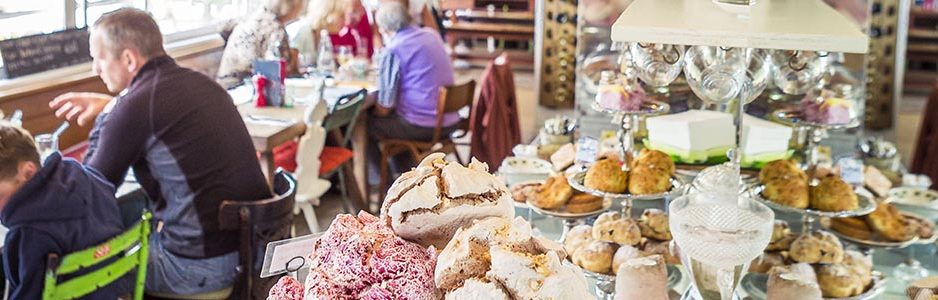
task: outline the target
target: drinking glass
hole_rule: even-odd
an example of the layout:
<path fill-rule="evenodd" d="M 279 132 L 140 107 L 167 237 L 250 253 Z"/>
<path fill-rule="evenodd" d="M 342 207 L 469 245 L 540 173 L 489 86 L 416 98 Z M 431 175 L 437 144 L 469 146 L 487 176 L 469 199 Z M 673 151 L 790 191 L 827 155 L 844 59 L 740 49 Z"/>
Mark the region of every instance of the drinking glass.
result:
<path fill-rule="evenodd" d="M 692 283 L 681 299 L 720 300 L 739 299 L 735 291 L 743 275 L 747 272 L 749 263 L 763 252 L 771 237 L 774 213 L 770 208 L 743 195 L 731 192 L 705 193 L 698 192 L 679 197 L 669 204 L 670 214 L 669 224 L 683 263 L 691 273 Z M 729 180 L 739 181 L 737 176 Z"/>
<path fill-rule="evenodd" d="M 37 145 L 38 150 L 40 155 L 40 161 L 44 162 L 48 156 L 55 152 L 59 151 L 58 144 L 58 139 L 54 135 L 50 134 L 42 134 L 34 136 L 34 139 Z"/>
<path fill-rule="evenodd" d="M 352 47 L 347 45 L 338 46 L 336 52 L 337 50 L 337 59 L 340 67 L 346 65 L 350 60 L 354 58 L 354 53 L 353 55 Z"/>
<path fill-rule="evenodd" d="M 685 46 L 679 45 L 644 43 L 630 43 L 629 50 L 633 64 L 637 70 L 637 76 L 644 82 L 650 86 L 655 87 L 663 87 L 668 85 L 675 80 L 680 73 L 684 63 L 685 57 Z"/>
<path fill-rule="evenodd" d="M 774 84 L 786 94 L 795 95 L 801 95 L 806 93 L 814 87 L 824 86 L 830 79 L 828 75 L 831 67 L 833 57 L 826 52 L 783 50 L 776 50 L 771 52 L 771 59 L 774 70 L 773 80 Z"/>
<path fill-rule="evenodd" d="M 724 104 L 734 100 L 741 100 L 744 104 L 752 101 L 761 94 L 767 85 L 771 74 L 771 65 L 767 63 L 767 50 L 746 48 L 730 48 L 707 46 L 692 46 L 687 52 L 685 59 L 684 71 L 688 84 L 694 93 L 704 101 L 715 104 Z"/>

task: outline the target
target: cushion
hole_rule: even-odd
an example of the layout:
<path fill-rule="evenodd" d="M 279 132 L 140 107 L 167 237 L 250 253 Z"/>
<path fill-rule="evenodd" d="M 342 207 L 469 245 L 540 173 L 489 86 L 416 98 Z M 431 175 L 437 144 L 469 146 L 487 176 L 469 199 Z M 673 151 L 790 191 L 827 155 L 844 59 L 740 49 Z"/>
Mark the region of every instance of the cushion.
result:
<path fill-rule="evenodd" d="M 320 175 L 329 173 L 339 167 L 346 162 L 352 159 L 354 153 L 350 150 L 342 147 L 324 147 L 320 157 L 321 164 L 320 169 Z"/>

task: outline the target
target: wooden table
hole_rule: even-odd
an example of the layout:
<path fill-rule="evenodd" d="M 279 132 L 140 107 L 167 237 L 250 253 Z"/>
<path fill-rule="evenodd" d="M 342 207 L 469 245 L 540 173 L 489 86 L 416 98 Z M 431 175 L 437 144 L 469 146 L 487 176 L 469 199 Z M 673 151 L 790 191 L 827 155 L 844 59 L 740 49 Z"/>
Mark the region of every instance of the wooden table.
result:
<path fill-rule="evenodd" d="M 268 180 L 272 180 L 275 169 L 273 149 L 290 141 L 294 141 L 305 133 L 306 125 L 302 122 L 306 106 L 301 103 L 292 108 L 272 107 L 257 107 L 250 101 L 245 101 L 245 95 L 233 90 L 232 95 L 243 118 L 256 151 L 260 153 L 260 162 Z M 364 88 L 369 92 L 353 131 L 353 136 L 351 140 L 353 155 L 353 166 L 351 174 L 347 174 L 348 177 L 354 178 L 356 183 L 349 193 L 357 196 L 361 203 L 366 204 L 368 187 L 367 154 L 368 141 L 367 130 L 367 109 L 374 105 L 377 90 L 373 81 L 349 81 L 337 83 L 336 87 L 349 88 Z M 249 121 L 248 115 L 256 117 L 276 119 L 286 122 Z"/>

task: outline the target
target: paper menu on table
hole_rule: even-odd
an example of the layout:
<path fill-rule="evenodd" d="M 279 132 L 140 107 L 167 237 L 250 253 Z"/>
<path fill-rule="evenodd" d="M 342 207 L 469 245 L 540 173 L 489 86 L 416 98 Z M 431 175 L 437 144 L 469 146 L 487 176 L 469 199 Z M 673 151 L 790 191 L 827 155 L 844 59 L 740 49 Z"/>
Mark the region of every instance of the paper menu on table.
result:
<path fill-rule="evenodd" d="M 308 266 L 308 261 L 316 242 L 323 233 L 317 233 L 304 236 L 272 242 L 268 243 L 261 271 L 260 277 L 264 278 L 295 271 Z"/>

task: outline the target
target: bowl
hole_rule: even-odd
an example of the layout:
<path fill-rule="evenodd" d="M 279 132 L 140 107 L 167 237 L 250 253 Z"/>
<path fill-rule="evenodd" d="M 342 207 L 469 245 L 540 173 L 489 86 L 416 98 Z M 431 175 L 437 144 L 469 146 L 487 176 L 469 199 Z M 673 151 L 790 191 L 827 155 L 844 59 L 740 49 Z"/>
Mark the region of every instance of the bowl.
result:
<path fill-rule="evenodd" d="M 504 177 L 507 185 L 511 186 L 515 184 L 527 181 L 540 180 L 544 180 L 550 175 L 553 165 L 549 162 L 541 159 L 524 157 L 507 157 L 502 163 L 498 170 L 499 174 Z"/>
<path fill-rule="evenodd" d="M 922 208 L 926 208 L 934 210 L 938 210 L 938 191 L 927 189 L 920 189 L 908 187 L 899 187 L 891 189 L 888 193 L 888 201 L 895 204 L 911 207 Z"/>

